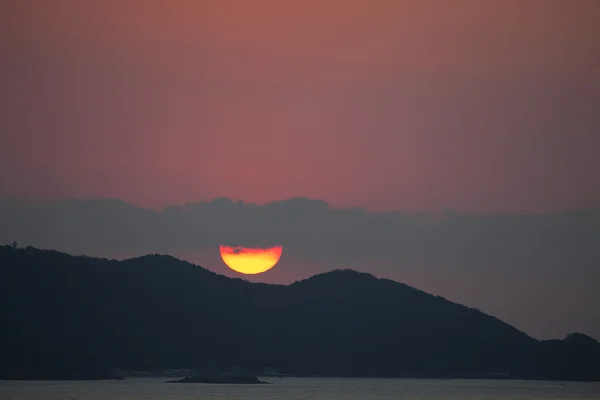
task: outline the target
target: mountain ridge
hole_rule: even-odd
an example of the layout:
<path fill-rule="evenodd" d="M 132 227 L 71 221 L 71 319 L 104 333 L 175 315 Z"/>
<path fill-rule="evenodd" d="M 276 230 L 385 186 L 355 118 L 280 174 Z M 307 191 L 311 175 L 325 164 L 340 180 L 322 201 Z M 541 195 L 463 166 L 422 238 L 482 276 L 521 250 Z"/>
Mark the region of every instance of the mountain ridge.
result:
<path fill-rule="evenodd" d="M 2 246 L 0 250 L 0 271 L 4 289 L 1 294 L 0 317 L 8 328 L 0 333 L 0 376 L 50 368 L 68 369 L 121 368 L 202 368 L 208 365 L 227 365 L 268 366 L 291 374 L 339 376 L 410 376 L 433 377 L 447 376 L 474 377 L 495 376 L 534 379 L 597 380 L 600 376 L 600 344 L 589 336 L 577 334 L 555 341 L 539 341 L 492 316 L 395 281 L 352 270 L 334 270 L 286 285 L 259 284 L 230 278 L 170 256 L 148 255 L 120 261 L 71 255 L 51 250 Z"/>

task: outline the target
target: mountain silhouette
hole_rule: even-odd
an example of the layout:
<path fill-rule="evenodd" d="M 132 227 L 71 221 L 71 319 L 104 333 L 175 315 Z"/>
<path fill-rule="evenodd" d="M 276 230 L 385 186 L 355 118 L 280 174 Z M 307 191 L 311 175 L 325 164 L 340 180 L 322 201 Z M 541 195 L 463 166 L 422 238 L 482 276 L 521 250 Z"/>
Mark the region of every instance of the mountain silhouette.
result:
<path fill-rule="evenodd" d="M 566 380 L 600 380 L 600 344 L 590 337 L 576 332 L 562 340 L 539 341 L 492 316 L 397 282 L 350 270 L 338 270 L 318 275 L 286 286 L 254 283 L 226 277 L 169 256 L 152 255 L 121 261 L 77 256 L 29 247 L 0 246 L 0 378 L 48 376 L 48 372 L 100 374 L 114 367 L 126 370 L 145 369 L 226 367 L 235 365 L 257 370 L 266 367 L 288 374 L 334 376 L 429 377 L 487 377 Z"/>

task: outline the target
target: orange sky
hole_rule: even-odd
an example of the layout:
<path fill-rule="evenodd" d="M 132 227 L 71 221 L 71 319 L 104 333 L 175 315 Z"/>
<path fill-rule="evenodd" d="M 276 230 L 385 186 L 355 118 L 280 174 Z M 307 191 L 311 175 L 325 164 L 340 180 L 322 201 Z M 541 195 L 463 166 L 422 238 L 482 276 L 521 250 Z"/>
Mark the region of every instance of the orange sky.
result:
<path fill-rule="evenodd" d="M 595 0 L 411 1 L 390 0 L 212 1 L 105 0 L 101 2 L 12 0 L 0 4 L 1 44 L 8 56 L 0 71 L 4 147 L 0 147 L 0 197 L 116 197 L 149 207 L 222 196 L 261 202 L 299 195 L 325 199 L 333 204 L 382 209 L 428 210 L 450 207 L 471 212 L 507 211 L 522 212 L 599 206 L 600 191 L 593 172 L 600 169 L 595 152 L 600 121 L 595 109 L 600 91 L 599 38 L 600 3 Z"/>

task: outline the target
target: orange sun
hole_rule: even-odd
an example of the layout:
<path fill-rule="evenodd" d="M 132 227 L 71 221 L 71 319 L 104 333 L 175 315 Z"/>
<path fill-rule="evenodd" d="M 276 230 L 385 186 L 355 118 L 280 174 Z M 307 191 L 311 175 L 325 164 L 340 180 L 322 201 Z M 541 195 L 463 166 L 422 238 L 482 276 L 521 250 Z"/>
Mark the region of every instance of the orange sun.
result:
<path fill-rule="evenodd" d="M 268 248 L 249 248 L 237 246 L 226 246 L 220 245 L 220 255 L 227 266 L 233 270 L 243 274 L 259 274 L 267 271 L 275 266 L 281 257 L 282 249 L 281 245 Z"/>

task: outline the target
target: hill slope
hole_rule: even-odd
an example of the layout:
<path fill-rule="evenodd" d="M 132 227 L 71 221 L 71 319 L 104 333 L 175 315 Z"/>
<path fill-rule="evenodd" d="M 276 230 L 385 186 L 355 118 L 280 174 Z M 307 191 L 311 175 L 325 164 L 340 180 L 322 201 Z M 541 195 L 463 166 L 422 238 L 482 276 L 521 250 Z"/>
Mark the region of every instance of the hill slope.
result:
<path fill-rule="evenodd" d="M 0 375 L 31 374 L 44 370 L 99 371 L 114 367 L 126 369 L 175 368 L 199 368 L 223 365 L 269 366 L 288 373 L 354 376 L 483 376 L 496 373 L 525 378 L 564 379 L 597 379 L 600 375 L 600 344 L 584 335 L 575 334 L 562 341 L 539 342 L 496 318 L 396 282 L 353 271 L 336 271 L 315 276 L 288 286 L 253 284 L 237 279 L 231 279 L 168 256 L 151 255 L 119 262 L 111 260 L 72 256 L 62 253 L 31 248 L 18 249 L 3 245 L 0 253 Z"/>

